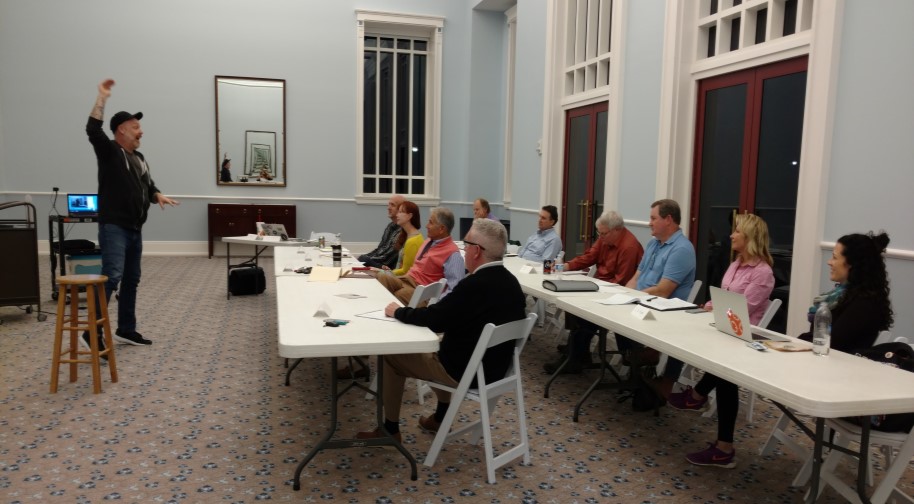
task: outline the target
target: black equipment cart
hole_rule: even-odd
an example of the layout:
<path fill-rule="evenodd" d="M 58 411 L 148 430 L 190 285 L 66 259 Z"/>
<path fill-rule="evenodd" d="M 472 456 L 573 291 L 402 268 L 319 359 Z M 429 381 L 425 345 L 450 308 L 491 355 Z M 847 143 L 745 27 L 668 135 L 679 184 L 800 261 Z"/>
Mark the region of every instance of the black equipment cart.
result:
<path fill-rule="evenodd" d="M 0 306 L 25 306 L 26 313 L 32 313 L 34 307 L 39 321 L 45 320 L 46 316 L 40 310 L 40 296 L 36 208 L 29 202 L 7 202 L 0 204 Z M 20 217 L 16 218 L 16 209 L 21 210 Z"/>

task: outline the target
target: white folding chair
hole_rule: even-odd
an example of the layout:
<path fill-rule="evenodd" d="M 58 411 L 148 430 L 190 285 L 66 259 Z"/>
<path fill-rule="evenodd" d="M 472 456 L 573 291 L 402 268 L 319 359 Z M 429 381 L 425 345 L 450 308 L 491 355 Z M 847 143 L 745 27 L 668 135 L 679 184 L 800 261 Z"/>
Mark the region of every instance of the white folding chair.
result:
<path fill-rule="evenodd" d="M 756 327 L 764 328 L 768 326 L 782 303 L 781 299 L 775 299 L 770 301 L 769 305 Z M 697 384 L 698 380 L 695 376 L 695 368 L 688 364 L 686 364 L 683 369 L 679 382 L 693 387 Z M 745 404 L 746 418 L 747 422 L 751 422 L 754 415 L 754 408 L 756 397 L 754 392 L 750 390 L 747 393 L 746 401 L 740 401 Z M 714 416 L 717 410 L 716 403 L 716 395 L 713 391 L 709 398 L 709 406 L 702 416 L 709 418 Z"/>
<path fill-rule="evenodd" d="M 432 387 L 451 392 L 451 403 L 423 463 L 429 467 L 433 466 L 445 442 L 466 434 L 477 444 L 481 438 L 484 444 L 488 483 L 495 483 L 495 470 L 520 456 L 525 464 L 530 464 L 530 448 L 526 425 L 520 361 L 520 355 L 536 320 L 536 314 L 531 313 L 524 319 L 496 326 L 490 323 L 485 326 L 472 356 L 456 388 L 429 382 Z M 512 392 L 515 397 L 519 443 L 495 457 L 490 418 L 499 398 L 503 395 Z M 491 383 L 487 382 L 482 363 L 483 356 L 488 349 L 509 341 L 515 342 L 511 365 L 504 377 Z M 480 407 L 480 418 L 451 432 L 449 432 L 464 399 L 478 402 Z M 470 389 L 470 385 L 475 377 L 478 389 Z"/>
<path fill-rule="evenodd" d="M 417 286 L 407 306 L 411 308 L 416 308 L 422 303 L 428 301 L 428 305 L 434 304 L 441 295 L 446 285 L 446 279 L 443 278 L 438 281 L 431 284 Z M 424 404 L 424 396 L 432 390 L 421 380 L 416 380 L 418 399 L 420 404 Z M 377 375 L 373 375 L 370 386 L 371 392 L 367 392 L 365 398 L 370 399 L 374 397 L 374 391 L 377 391 Z"/>
<path fill-rule="evenodd" d="M 760 454 L 764 456 L 769 455 L 773 452 L 778 442 L 782 443 L 804 462 L 790 486 L 797 487 L 805 485 L 810 478 L 812 466 L 812 455 L 809 450 L 792 439 L 786 430 L 792 423 L 787 415 L 782 413 L 772 430 L 764 445 L 760 448 Z M 893 341 L 907 343 L 907 338 L 902 336 L 893 339 L 890 331 L 881 331 L 874 344 L 884 343 Z M 868 485 L 873 486 L 872 457 L 868 459 L 867 478 Z"/>
<path fill-rule="evenodd" d="M 909 433 L 892 433 L 870 430 L 869 444 L 878 446 L 886 459 L 886 473 L 882 480 L 868 500 L 874 504 L 883 504 L 892 496 L 898 502 L 902 501 L 914 504 L 914 500 L 897 487 L 898 481 L 904 474 L 914 454 L 914 429 Z M 838 478 L 834 471 L 842 457 L 852 457 L 836 448 L 829 452 L 822 465 L 820 475 L 819 496 L 827 483 L 850 502 L 861 504 L 857 491 Z M 861 430 L 859 426 L 842 420 L 828 419 L 825 425 L 836 433 L 834 443 L 839 446 L 846 447 L 852 442 L 860 444 Z M 872 479 L 872 465 L 873 451 L 869 455 L 868 476 Z M 869 450 L 871 446 L 860 446 L 860 450 Z M 893 453 L 897 448 L 898 454 Z"/>
<path fill-rule="evenodd" d="M 694 280 L 693 286 L 690 291 L 686 300 L 688 303 L 693 303 L 697 296 L 703 284 L 701 280 Z M 668 355 L 664 354 L 660 354 L 658 363 L 655 368 L 657 376 L 663 375 L 668 359 Z"/>

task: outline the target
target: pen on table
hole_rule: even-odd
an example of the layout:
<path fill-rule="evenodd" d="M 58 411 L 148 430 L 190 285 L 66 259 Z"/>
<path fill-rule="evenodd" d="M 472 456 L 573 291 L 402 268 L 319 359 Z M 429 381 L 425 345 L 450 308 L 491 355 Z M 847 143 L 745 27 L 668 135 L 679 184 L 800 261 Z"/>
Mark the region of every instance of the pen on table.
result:
<path fill-rule="evenodd" d="M 654 297 L 649 297 L 644 300 L 646 302 L 651 301 L 658 298 L 656 297 L 658 296 L 652 296 Z"/>

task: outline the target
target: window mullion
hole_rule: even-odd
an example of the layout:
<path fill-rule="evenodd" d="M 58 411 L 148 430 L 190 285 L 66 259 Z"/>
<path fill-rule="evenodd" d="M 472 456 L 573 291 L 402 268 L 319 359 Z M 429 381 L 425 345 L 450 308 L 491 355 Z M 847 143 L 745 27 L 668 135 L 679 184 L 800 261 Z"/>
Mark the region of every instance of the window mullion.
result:
<path fill-rule="evenodd" d="M 381 52 L 379 46 L 376 52 L 377 56 L 375 59 L 375 78 L 376 82 L 375 89 L 375 141 L 375 168 L 374 175 L 376 183 L 375 192 L 379 192 L 381 183 L 380 171 L 381 149 L 381 91 L 381 76 L 380 72 L 381 66 Z"/>
<path fill-rule="evenodd" d="M 412 164 L 414 156 L 412 155 L 414 146 L 413 143 L 413 112 L 414 100 L 413 96 L 414 90 L 414 75 L 415 55 L 412 49 L 409 54 L 410 68 L 408 75 L 409 82 L 408 103 L 408 108 L 407 157 L 407 175 L 408 193 L 412 194 L 413 182 L 412 184 L 414 174 Z"/>

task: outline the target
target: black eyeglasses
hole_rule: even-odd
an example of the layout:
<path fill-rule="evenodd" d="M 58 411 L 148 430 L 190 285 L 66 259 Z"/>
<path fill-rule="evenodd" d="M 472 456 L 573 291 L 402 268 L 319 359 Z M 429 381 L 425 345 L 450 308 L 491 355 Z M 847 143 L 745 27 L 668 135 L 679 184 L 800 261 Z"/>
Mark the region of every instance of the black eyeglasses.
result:
<path fill-rule="evenodd" d="M 486 250 L 485 247 L 484 247 L 477 243 L 464 239 L 464 244 L 478 247 L 481 250 Z"/>

